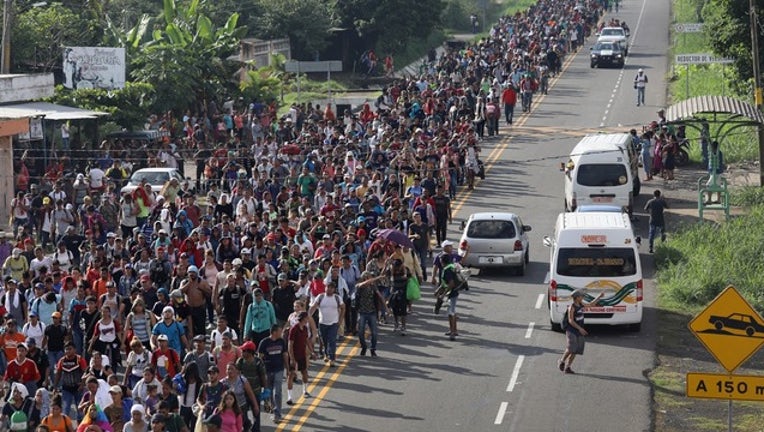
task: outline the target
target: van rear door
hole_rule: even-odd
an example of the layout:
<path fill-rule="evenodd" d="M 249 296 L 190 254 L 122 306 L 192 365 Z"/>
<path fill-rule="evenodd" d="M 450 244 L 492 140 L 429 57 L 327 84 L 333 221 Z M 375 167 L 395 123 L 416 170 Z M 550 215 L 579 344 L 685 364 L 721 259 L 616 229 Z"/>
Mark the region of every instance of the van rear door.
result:
<path fill-rule="evenodd" d="M 625 207 L 629 205 L 629 196 L 631 189 L 628 183 L 629 175 L 627 166 L 623 163 L 599 163 L 595 164 L 582 164 L 577 167 L 576 178 L 575 182 L 577 191 L 576 196 L 578 205 L 587 204 L 614 204 Z"/>

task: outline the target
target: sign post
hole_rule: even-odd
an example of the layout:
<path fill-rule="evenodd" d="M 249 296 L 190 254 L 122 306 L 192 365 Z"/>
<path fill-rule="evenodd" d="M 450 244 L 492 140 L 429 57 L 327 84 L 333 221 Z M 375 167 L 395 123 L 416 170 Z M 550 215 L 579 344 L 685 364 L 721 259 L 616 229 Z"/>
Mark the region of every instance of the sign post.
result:
<path fill-rule="evenodd" d="M 728 399 L 728 431 L 732 432 L 732 400 L 764 401 L 764 376 L 742 375 L 732 375 L 735 370 L 761 348 L 764 343 L 764 320 L 733 286 L 729 286 L 701 311 L 688 325 L 689 329 L 728 372 L 728 374 L 716 374 L 688 373 L 686 377 L 686 396 L 695 398 Z"/>

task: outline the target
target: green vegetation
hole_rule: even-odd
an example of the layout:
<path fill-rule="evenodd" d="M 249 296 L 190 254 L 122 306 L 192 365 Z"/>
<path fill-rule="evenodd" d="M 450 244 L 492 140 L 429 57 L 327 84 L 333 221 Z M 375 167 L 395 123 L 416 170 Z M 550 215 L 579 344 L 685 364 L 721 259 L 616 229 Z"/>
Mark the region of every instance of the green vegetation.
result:
<path fill-rule="evenodd" d="M 712 64 L 710 65 L 673 65 L 669 89 L 671 103 L 691 97 L 702 95 L 726 95 L 752 102 L 752 94 L 748 81 L 740 81 L 739 64 L 732 65 Z M 672 34 L 673 45 L 670 58 L 677 54 L 712 52 L 725 56 L 737 57 L 744 56 L 750 65 L 750 50 L 737 52 L 721 51 L 717 43 L 717 38 L 709 35 L 717 35 L 720 31 L 717 24 L 716 11 L 728 7 L 733 3 L 742 3 L 738 0 L 728 2 L 719 0 L 676 0 L 673 7 L 674 16 L 673 23 L 701 22 L 704 18 L 707 28 L 704 33 Z M 720 145 L 727 163 L 758 159 L 756 131 L 752 128 L 744 128 L 734 132 Z M 697 163 L 701 160 L 700 145 L 692 145 L 690 151 L 690 158 Z M 699 142 L 699 133 L 688 127 L 688 136 L 694 144 Z M 747 33 L 749 47 L 751 33 Z M 746 21 L 744 28 L 749 28 Z"/>

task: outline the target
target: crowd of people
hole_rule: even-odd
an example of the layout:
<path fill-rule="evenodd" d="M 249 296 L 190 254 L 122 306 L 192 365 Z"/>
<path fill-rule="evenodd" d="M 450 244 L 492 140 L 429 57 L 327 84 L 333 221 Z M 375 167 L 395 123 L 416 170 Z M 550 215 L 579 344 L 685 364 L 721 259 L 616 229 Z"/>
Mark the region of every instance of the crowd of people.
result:
<path fill-rule="evenodd" d="M 9 396 L 0 420 L 12 429 L 54 432 L 115 431 L 260 430 L 261 411 L 269 411 L 274 422 L 281 422 L 284 387 L 288 406 L 308 397 L 309 371 L 313 363 L 336 366 L 338 339 L 358 337 L 362 355 L 377 356 L 378 325 L 390 325 L 390 334 L 405 336 L 413 325 L 408 284 L 432 283 L 441 303 L 448 301 L 449 338 L 457 338 L 456 298 L 463 284 L 453 266 L 463 257 L 447 238 L 453 203 L 460 185 L 470 190 L 484 173 L 478 156 L 485 136 L 498 135 L 503 111 L 505 127 L 511 127 L 517 99 L 530 112 L 533 92 L 546 91 L 545 79 L 559 72 L 564 56 L 581 44 L 600 17 L 604 5 L 595 1 L 542 0 L 524 13 L 502 18 L 485 39 L 461 49 L 447 50 L 420 76 L 393 81 L 374 104 L 365 104 L 358 113 L 335 113 L 330 105 L 293 105 L 283 117 L 266 104 L 252 103 L 237 114 L 234 108 L 184 115 L 177 125 L 151 119 L 152 126 L 172 132 L 160 149 L 147 149 L 147 160 L 134 160 L 124 143 L 107 143 L 90 171 L 80 174 L 80 190 L 58 180 L 47 191 L 30 181 L 12 202 L 12 229 L 0 237 L 0 261 L 4 275 L 0 311 L 5 326 L 0 338 L 0 366 Z M 178 148 L 193 148 L 197 169 L 196 182 L 170 180 L 157 193 L 145 182 L 128 194 L 119 191 L 133 166 L 184 166 L 175 155 Z M 73 168 L 63 158 L 50 170 L 54 179 L 65 178 Z M 402 232 L 405 240 L 392 241 L 380 234 L 385 228 Z"/>

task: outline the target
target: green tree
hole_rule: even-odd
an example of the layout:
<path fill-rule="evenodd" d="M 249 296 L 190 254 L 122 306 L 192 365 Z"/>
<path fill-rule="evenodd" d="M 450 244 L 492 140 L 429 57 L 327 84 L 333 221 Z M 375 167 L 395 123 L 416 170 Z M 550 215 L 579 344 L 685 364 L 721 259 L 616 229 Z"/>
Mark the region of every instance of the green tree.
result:
<path fill-rule="evenodd" d="M 134 83 L 128 82 L 124 88 L 116 90 L 94 89 L 82 89 L 72 90 L 66 89 L 62 86 L 57 86 L 53 97 L 49 98 L 48 102 L 85 109 L 106 112 L 111 114 L 109 119 L 121 126 L 128 129 L 134 129 L 142 127 L 146 117 L 155 101 L 155 92 L 150 83 Z"/>
<path fill-rule="evenodd" d="M 43 7 L 33 7 L 18 14 L 15 20 L 12 37 L 13 41 L 12 60 L 16 71 L 33 70 L 49 71 L 56 67 L 61 67 L 63 52 L 62 48 L 66 46 L 89 46 L 98 42 L 92 38 L 91 29 L 94 23 L 60 3 L 54 3 Z"/>
<path fill-rule="evenodd" d="M 143 17 L 137 25 L 125 34 L 114 30 L 115 37 L 130 50 L 131 68 L 130 75 L 135 81 L 152 83 L 157 95 L 155 109 L 161 111 L 171 109 L 184 110 L 235 93 L 237 84 L 233 75 L 240 65 L 227 59 L 237 51 L 239 41 L 247 29 L 238 26 L 238 14 L 232 13 L 224 26 L 215 26 L 208 17 L 200 12 L 199 7 L 205 0 L 193 0 L 183 5 L 176 4 L 174 0 L 164 0 L 163 11 L 157 19 Z"/>
<path fill-rule="evenodd" d="M 327 0 L 257 0 L 258 14 L 252 16 L 252 23 L 253 35 L 262 39 L 274 39 L 289 37 L 292 51 L 292 57 L 305 60 L 314 58 L 315 54 L 327 46 L 329 31 L 333 24 L 332 10 Z"/>
<path fill-rule="evenodd" d="M 707 0 L 702 13 L 705 24 L 705 32 L 715 53 L 721 56 L 736 58 L 734 71 L 741 90 L 746 87 L 746 83 L 750 83 L 753 75 L 752 48 L 749 11 L 749 0 Z M 759 56 L 764 60 L 764 38 L 762 38 L 762 29 L 760 21 L 759 34 Z M 764 12 L 764 0 L 756 0 L 756 9 Z"/>

